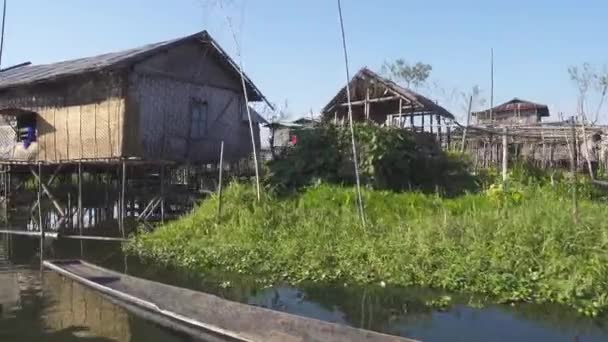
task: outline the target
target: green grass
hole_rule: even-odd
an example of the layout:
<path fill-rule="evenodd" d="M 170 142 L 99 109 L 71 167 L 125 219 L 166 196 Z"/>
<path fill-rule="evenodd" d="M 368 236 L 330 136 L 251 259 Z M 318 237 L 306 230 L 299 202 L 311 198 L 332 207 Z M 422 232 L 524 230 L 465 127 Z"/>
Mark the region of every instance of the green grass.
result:
<path fill-rule="evenodd" d="M 190 214 L 155 231 L 134 237 L 126 247 L 127 251 L 155 263 L 196 273 L 223 272 L 252 276 L 266 284 L 285 281 L 296 284 L 304 281 L 323 282 L 341 281 L 353 284 L 384 283 L 393 286 L 422 286 L 490 296 L 496 302 L 550 302 L 566 304 L 592 317 L 608 308 L 608 223 L 605 216 L 606 204 L 589 199 L 586 191 L 581 191 L 578 222 L 573 224 L 571 199 L 567 185 L 511 185 L 509 193 L 495 186 L 485 192 L 448 199 L 433 195 L 364 190 L 368 224 L 363 228 L 356 211 L 356 193 L 353 188 L 325 185 L 307 188 L 297 196 L 282 198 L 267 194 L 257 203 L 251 185 L 233 183 L 225 192 L 222 218 L 217 218 L 217 197 L 208 200 Z"/>

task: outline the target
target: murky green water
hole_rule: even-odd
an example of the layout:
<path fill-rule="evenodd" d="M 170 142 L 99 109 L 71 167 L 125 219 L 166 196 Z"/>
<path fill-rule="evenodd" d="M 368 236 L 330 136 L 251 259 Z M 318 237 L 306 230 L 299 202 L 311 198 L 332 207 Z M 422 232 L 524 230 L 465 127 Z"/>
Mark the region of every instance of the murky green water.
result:
<path fill-rule="evenodd" d="M 431 309 L 426 303 L 441 294 L 428 290 L 370 287 L 303 285 L 298 288 L 283 286 L 261 289 L 251 281 L 220 279 L 193 279 L 126 259 L 114 243 L 96 243 L 88 242 L 83 245 L 85 259 L 122 272 L 205 291 L 233 300 L 333 322 L 428 341 L 608 341 L 608 321 L 605 317 L 593 320 L 578 316 L 570 310 L 557 306 L 524 305 L 510 306 L 490 306 L 476 309 L 467 304 L 479 303 L 478 299 L 469 297 L 455 298 L 452 305 L 443 310 Z M 127 341 L 135 342 L 190 341 L 187 337 L 177 335 L 133 316 L 90 290 L 50 272 L 41 275 L 36 265 L 38 240 L 28 238 L 14 238 L 8 253 L 4 237 L 0 237 L 0 257 L 10 253 L 10 262 L 0 263 L 0 341 L 28 342 L 33 341 Z M 71 258 L 80 256 L 80 242 L 48 242 L 47 251 L 53 258 Z"/>

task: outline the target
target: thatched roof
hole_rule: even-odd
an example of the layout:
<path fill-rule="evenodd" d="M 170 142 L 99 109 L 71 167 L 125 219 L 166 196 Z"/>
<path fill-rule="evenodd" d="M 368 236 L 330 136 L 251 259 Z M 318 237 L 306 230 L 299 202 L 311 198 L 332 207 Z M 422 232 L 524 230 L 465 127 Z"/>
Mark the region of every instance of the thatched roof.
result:
<path fill-rule="evenodd" d="M 545 105 L 536 103 L 529 101 L 524 100 L 517 98 L 511 100 L 497 106 L 491 109 L 492 113 L 495 114 L 515 113 L 525 111 L 535 111 L 539 117 L 547 117 L 550 115 L 548 107 Z M 472 113 L 473 116 L 489 116 L 490 109 L 486 110 Z"/>
<path fill-rule="evenodd" d="M 414 112 L 426 112 L 436 114 L 453 120 L 454 116 L 449 111 L 439 105 L 435 102 L 424 96 L 400 85 L 364 67 L 355 75 L 349 83 L 350 89 L 355 89 L 362 83 L 366 86 L 370 86 L 383 88 L 384 93 L 396 96 L 402 99 L 404 105 L 408 105 L 412 107 Z M 322 110 L 322 114 L 330 114 L 336 105 L 347 102 L 346 89 L 346 85 L 338 93 Z"/>
<path fill-rule="evenodd" d="M 151 44 L 127 50 L 49 64 L 37 65 L 26 64 L 20 67 L 8 68 L 0 72 L 0 90 L 17 87 L 21 87 L 39 84 L 50 83 L 73 76 L 91 73 L 121 70 L 130 67 L 136 63 L 176 46 L 191 42 L 198 42 L 209 45 L 220 58 L 217 58 L 227 70 L 240 78 L 240 70 L 238 66 L 210 35 L 206 30 L 192 35 L 170 40 Z M 245 79 L 250 101 L 266 101 L 265 97 L 249 78 L 245 74 Z"/>

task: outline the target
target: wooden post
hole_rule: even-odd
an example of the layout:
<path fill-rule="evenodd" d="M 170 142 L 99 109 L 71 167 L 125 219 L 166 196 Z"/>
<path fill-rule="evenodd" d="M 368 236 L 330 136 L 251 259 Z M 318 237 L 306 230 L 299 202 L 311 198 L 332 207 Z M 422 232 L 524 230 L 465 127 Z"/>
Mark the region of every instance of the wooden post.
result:
<path fill-rule="evenodd" d="M 160 192 L 161 200 L 160 204 L 161 218 L 161 223 L 164 224 L 165 218 L 165 164 L 161 165 L 160 176 Z"/>
<path fill-rule="evenodd" d="M 218 222 L 220 218 L 221 217 L 222 203 L 222 193 L 223 171 L 223 162 L 224 146 L 224 142 L 222 139 L 220 147 L 220 158 L 218 182 Z"/>
<path fill-rule="evenodd" d="M 122 169 L 121 190 L 120 203 L 119 224 L 119 228 L 123 238 L 125 238 L 125 229 L 124 225 L 125 209 L 125 197 L 126 189 L 125 191 L 127 177 L 126 176 L 126 163 L 123 159 L 122 164 Z"/>
<path fill-rule="evenodd" d="M 466 137 L 468 128 L 470 124 L 473 96 L 470 96 L 468 108 L 466 125 L 463 130 L 462 141 L 461 149 L 461 153 L 464 153 L 466 144 Z"/>
<path fill-rule="evenodd" d="M 364 108 L 365 120 L 368 121 L 369 121 L 370 111 L 370 101 L 369 103 L 370 95 L 369 88 L 366 88 L 366 97 L 364 103 Z"/>
<path fill-rule="evenodd" d="M 506 185 L 508 174 L 508 144 L 507 127 L 503 127 L 502 144 L 502 179 L 504 184 Z"/>
<path fill-rule="evenodd" d="M 446 131 L 447 145 L 447 149 L 450 150 L 451 148 L 451 128 L 449 125 L 446 127 L 447 133 Z"/>
<path fill-rule="evenodd" d="M 38 180 L 37 199 L 39 204 L 38 207 L 38 221 L 40 232 L 40 264 L 41 272 L 43 269 L 44 253 L 44 249 L 45 231 L 42 218 L 42 205 L 41 201 L 42 187 L 42 163 L 38 161 Z"/>
<path fill-rule="evenodd" d="M 421 115 L 421 132 L 423 132 L 424 134 L 425 130 L 425 115 Z"/>
<path fill-rule="evenodd" d="M 412 111 L 410 114 L 410 125 L 413 132 L 415 132 L 415 123 L 414 119 L 413 110 Z"/>
<path fill-rule="evenodd" d="M 572 147 L 570 155 L 570 169 L 572 176 L 573 189 L 572 193 L 573 215 L 573 220 L 575 224 L 578 222 L 577 215 L 578 217 L 577 191 L 578 193 L 577 186 L 578 188 L 577 181 L 577 167 L 576 144 L 576 139 L 575 118 L 571 116 L 571 131 Z"/>
<path fill-rule="evenodd" d="M 400 128 L 404 128 L 405 126 L 405 120 L 403 120 L 404 118 L 402 117 L 403 111 L 403 100 L 401 97 L 399 100 L 399 108 L 398 112 L 399 116 L 399 124 Z"/>
<path fill-rule="evenodd" d="M 68 214 L 67 219 L 67 225 L 69 230 L 72 230 L 73 228 L 73 217 L 71 197 L 71 193 L 69 192 L 68 191 L 67 198 L 67 209 Z"/>
<path fill-rule="evenodd" d="M 82 175 L 82 163 L 78 161 L 78 173 L 77 177 L 78 187 L 78 198 L 77 219 L 77 223 L 79 230 L 80 235 L 83 235 L 84 221 L 83 216 L 83 199 L 82 182 L 83 184 Z"/>
<path fill-rule="evenodd" d="M 4 192 L 4 218 L 5 222 L 8 222 L 8 214 L 9 198 L 10 188 L 9 184 L 10 166 L 6 166 L 4 175 L 3 179 L 4 183 L 3 182 Z"/>
<path fill-rule="evenodd" d="M 484 138 L 483 147 L 483 156 L 482 167 L 485 168 L 488 166 L 487 158 L 487 154 L 488 144 Z"/>
<path fill-rule="evenodd" d="M 436 118 L 437 128 L 437 138 L 440 147 L 442 147 L 443 143 L 442 130 L 442 122 L 441 117 L 440 115 L 436 115 L 435 118 Z"/>

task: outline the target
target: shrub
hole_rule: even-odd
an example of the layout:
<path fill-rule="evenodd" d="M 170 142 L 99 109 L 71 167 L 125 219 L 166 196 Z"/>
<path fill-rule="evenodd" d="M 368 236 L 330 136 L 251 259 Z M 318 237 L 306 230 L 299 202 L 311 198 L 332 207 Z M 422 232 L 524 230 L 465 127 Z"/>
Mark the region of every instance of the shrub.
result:
<path fill-rule="evenodd" d="M 400 191 L 414 189 L 426 191 L 435 191 L 439 189 L 450 192 L 458 188 L 462 189 L 465 183 L 467 188 L 473 185 L 472 179 L 466 172 L 467 163 L 458 156 L 445 154 L 439 147 L 432 136 L 423 134 L 415 134 L 402 129 L 365 124 L 355 124 L 355 130 L 361 182 L 375 189 Z M 298 143 L 287 151 L 276 160 L 269 163 L 267 181 L 270 186 L 282 190 L 294 190 L 320 182 L 325 182 L 349 185 L 355 183 L 350 130 L 346 127 L 340 127 L 333 125 L 324 125 L 315 129 L 304 129 L 297 131 Z"/>
<path fill-rule="evenodd" d="M 561 184 L 511 187 L 506 191 L 499 187 L 480 193 L 448 198 L 414 192 L 400 193 L 365 189 L 364 193 L 367 227 L 361 227 L 356 208 L 356 193 L 353 188 L 322 184 L 307 188 L 297 196 L 280 198 L 268 193 L 257 203 L 251 185 L 232 184 L 224 195 L 224 214 L 219 220 L 216 216 L 217 197 L 205 202 L 191 214 L 150 233 L 137 236 L 127 246 L 128 251 L 156 263 L 182 268 L 199 274 L 214 271 L 253 276 L 266 284 L 285 281 L 296 284 L 302 281 L 325 282 L 337 281 L 362 284 L 383 282 L 399 286 L 419 285 L 467 293 L 477 293 L 489 296 L 498 302 L 555 302 L 569 305 L 588 315 L 595 315 L 608 308 L 608 225 L 603 216 L 606 204 L 581 198 L 579 202 L 579 220 L 573 225 L 570 196 L 562 191 Z"/>

